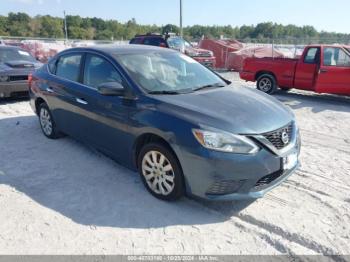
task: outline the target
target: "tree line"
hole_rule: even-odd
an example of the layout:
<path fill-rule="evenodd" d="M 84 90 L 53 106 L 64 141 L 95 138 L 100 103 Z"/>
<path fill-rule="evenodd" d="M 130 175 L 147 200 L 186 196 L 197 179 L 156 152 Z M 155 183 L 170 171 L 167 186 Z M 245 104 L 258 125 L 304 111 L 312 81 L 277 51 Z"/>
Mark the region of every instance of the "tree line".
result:
<path fill-rule="evenodd" d="M 203 37 L 212 38 L 218 38 L 222 37 L 238 39 L 247 41 L 253 39 L 258 42 L 270 41 L 272 39 L 282 39 L 286 41 L 291 41 L 296 39 L 303 40 L 311 39 L 314 41 L 318 39 L 325 42 L 334 42 L 350 43 L 350 34 L 327 32 L 319 32 L 312 26 L 283 25 L 270 22 L 254 25 L 246 25 L 239 27 L 234 27 L 230 25 L 222 26 L 206 26 L 198 25 L 188 26 L 184 28 L 184 35 L 187 40 L 197 40 Z M 87 18 L 69 15 L 66 17 L 69 39 L 99 40 L 128 40 L 137 34 L 144 34 L 150 32 L 156 32 L 161 33 L 170 32 L 179 33 L 178 26 L 169 24 L 164 26 L 152 25 L 144 25 L 138 24 L 134 18 L 124 23 L 114 20 L 104 20 L 100 18 Z M 64 29 L 64 22 L 63 18 L 55 17 L 49 15 L 30 17 L 27 13 L 10 13 L 6 16 L 0 16 L 0 36 L 25 37 L 60 38 L 64 38 L 65 34 Z"/>

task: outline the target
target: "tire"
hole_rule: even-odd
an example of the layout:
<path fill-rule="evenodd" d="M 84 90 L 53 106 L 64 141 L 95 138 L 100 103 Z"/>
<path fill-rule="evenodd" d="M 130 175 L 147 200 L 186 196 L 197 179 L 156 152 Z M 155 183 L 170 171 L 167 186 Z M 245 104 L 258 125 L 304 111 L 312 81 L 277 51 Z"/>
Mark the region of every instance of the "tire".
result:
<path fill-rule="evenodd" d="M 42 131 L 45 136 L 51 139 L 56 139 L 60 137 L 61 137 L 61 135 L 59 131 L 58 132 L 57 127 L 54 121 L 51 113 L 46 103 L 42 103 L 39 107 L 39 112 L 38 117 L 39 115 L 39 121 L 41 128 Z"/>
<path fill-rule="evenodd" d="M 259 76 L 257 80 L 257 89 L 267 94 L 268 94 L 272 95 L 277 89 L 277 85 L 276 80 L 274 76 L 270 74 L 264 74 L 260 76 Z"/>
<path fill-rule="evenodd" d="M 167 201 L 176 201 L 184 195 L 184 182 L 182 169 L 175 155 L 164 145 L 156 143 L 151 143 L 145 145 L 140 151 L 138 158 L 138 167 L 139 173 L 144 184 L 148 191 L 156 198 Z"/>

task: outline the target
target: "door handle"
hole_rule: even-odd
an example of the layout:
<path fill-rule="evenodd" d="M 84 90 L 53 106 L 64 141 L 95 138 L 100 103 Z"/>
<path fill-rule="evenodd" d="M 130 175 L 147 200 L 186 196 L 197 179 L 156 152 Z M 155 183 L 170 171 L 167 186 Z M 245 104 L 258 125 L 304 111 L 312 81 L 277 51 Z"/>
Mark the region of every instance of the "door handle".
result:
<path fill-rule="evenodd" d="M 46 91 L 50 93 L 54 93 L 54 90 L 52 88 L 48 87 L 47 89 L 46 87 Z"/>
<path fill-rule="evenodd" d="M 329 71 L 325 69 L 320 69 L 320 73 L 327 73 Z"/>
<path fill-rule="evenodd" d="M 76 98 L 76 102 L 81 103 L 79 104 L 87 105 L 88 103 L 86 100 L 82 99 Z"/>

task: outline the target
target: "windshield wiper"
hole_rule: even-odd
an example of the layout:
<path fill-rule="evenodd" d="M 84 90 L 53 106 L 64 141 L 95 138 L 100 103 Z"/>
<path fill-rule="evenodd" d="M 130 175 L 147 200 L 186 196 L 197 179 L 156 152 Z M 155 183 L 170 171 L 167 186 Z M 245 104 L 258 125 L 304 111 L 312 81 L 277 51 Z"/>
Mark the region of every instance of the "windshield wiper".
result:
<path fill-rule="evenodd" d="M 163 95 L 175 95 L 182 94 L 182 93 L 175 91 L 165 90 L 162 90 L 158 91 L 152 91 L 148 92 L 148 94 Z"/>
<path fill-rule="evenodd" d="M 214 84 L 210 84 L 198 87 L 193 89 L 193 91 L 197 91 L 210 88 L 219 88 L 224 87 L 226 86 L 221 83 L 216 83 Z"/>

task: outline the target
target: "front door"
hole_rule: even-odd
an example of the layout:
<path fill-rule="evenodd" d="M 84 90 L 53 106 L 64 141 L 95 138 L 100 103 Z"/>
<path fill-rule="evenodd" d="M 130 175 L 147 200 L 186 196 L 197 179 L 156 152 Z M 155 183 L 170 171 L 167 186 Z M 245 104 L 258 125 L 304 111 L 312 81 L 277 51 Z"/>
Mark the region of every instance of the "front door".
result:
<path fill-rule="evenodd" d="M 346 50 L 341 47 L 325 47 L 322 54 L 322 61 L 317 81 L 316 87 L 316 91 L 320 93 L 324 93 L 345 94 L 350 95 L 350 54 Z"/>
<path fill-rule="evenodd" d="M 132 141 L 132 137 L 129 133 L 129 113 L 135 102 L 122 96 L 106 96 L 99 93 L 97 87 L 101 84 L 111 82 L 117 82 L 126 86 L 119 72 L 108 59 L 93 53 L 87 53 L 84 66 L 82 82 L 84 86 L 84 91 L 76 95 L 82 102 L 81 108 L 88 107 L 85 117 L 88 123 L 87 128 L 84 132 L 89 142 L 93 144 L 101 150 L 112 156 L 116 159 L 123 163 L 127 163 L 130 158 L 130 150 Z"/>
<path fill-rule="evenodd" d="M 307 90 L 312 90 L 314 89 L 315 81 L 319 67 L 320 55 L 320 48 L 316 47 L 309 47 L 304 54 L 305 54 L 303 58 L 299 60 L 297 64 L 295 76 L 295 82 L 294 84 L 295 88 Z"/>

